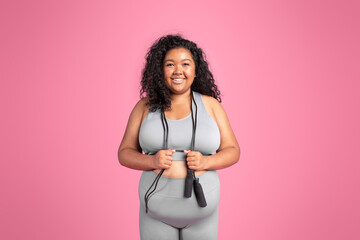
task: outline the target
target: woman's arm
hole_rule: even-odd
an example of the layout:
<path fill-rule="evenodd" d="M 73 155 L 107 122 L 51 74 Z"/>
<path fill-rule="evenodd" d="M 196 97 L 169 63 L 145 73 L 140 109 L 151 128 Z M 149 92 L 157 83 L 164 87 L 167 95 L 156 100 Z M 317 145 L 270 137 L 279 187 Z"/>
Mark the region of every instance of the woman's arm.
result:
<path fill-rule="evenodd" d="M 141 170 L 148 170 L 155 169 L 154 160 L 154 156 L 142 154 L 138 139 L 139 131 L 145 109 L 146 99 L 141 99 L 135 106 L 130 115 L 124 135 L 121 143 L 118 150 L 118 159 L 121 165 L 132 169 Z"/>
<path fill-rule="evenodd" d="M 145 98 L 139 101 L 131 112 L 125 132 L 121 143 L 118 150 L 118 157 L 120 164 L 131 169 L 142 170 L 167 169 L 171 167 L 173 158 L 172 157 L 174 150 L 169 149 L 167 150 L 160 150 L 154 155 L 148 155 L 142 154 L 141 148 L 139 144 L 139 132 L 142 120 L 145 113 L 145 109 L 148 110 L 146 103 L 147 99 Z"/>
<path fill-rule="evenodd" d="M 219 148 L 216 154 L 208 156 L 204 156 L 204 169 L 209 170 L 213 170 L 222 169 L 230 166 L 234 164 L 239 160 L 240 154 L 240 148 L 232 129 L 225 111 L 220 103 L 214 98 L 208 97 L 207 99 L 212 110 L 216 121 L 218 125 L 220 133 L 220 139 L 221 139 Z"/>

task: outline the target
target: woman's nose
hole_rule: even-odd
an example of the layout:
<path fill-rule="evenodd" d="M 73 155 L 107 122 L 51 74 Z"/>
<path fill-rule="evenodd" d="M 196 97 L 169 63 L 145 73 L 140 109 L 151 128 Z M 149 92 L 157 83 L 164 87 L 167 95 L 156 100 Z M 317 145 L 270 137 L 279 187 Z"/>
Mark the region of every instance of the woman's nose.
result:
<path fill-rule="evenodd" d="M 174 73 L 182 73 L 182 67 L 180 66 L 176 66 L 175 69 Z"/>

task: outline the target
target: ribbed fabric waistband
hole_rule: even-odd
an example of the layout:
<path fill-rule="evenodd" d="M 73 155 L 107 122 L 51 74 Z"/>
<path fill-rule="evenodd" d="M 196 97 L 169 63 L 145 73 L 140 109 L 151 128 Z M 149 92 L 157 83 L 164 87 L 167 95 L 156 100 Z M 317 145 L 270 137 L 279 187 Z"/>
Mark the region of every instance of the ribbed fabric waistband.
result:
<path fill-rule="evenodd" d="M 185 161 L 187 157 L 187 156 L 184 152 L 180 152 L 176 151 L 176 152 L 172 154 L 173 160 L 176 161 Z"/>
<path fill-rule="evenodd" d="M 185 178 L 171 178 L 162 176 L 159 180 L 155 193 L 161 195 L 168 197 L 174 197 L 183 198 L 184 194 L 185 184 Z M 202 174 L 196 176 L 201 184 L 205 194 L 219 188 L 220 183 L 217 172 L 214 170 L 209 170 Z M 157 175 L 154 171 L 143 171 L 139 184 L 139 188 L 143 191 L 147 191 L 150 186 L 153 182 Z"/>

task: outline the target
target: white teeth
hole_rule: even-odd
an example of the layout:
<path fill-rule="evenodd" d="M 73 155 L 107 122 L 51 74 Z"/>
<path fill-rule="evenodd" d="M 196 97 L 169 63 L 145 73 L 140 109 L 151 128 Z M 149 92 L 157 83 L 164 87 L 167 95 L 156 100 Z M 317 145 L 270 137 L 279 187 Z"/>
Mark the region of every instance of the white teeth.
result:
<path fill-rule="evenodd" d="M 173 81 L 178 82 L 179 82 L 179 83 L 183 81 L 185 79 L 173 79 Z"/>

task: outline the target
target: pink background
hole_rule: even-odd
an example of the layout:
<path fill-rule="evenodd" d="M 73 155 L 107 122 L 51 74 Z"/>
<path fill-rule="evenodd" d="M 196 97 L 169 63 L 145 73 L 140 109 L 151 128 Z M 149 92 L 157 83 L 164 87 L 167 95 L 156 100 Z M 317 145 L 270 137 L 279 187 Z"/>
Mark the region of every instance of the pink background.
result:
<path fill-rule="evenodd" d="M 222 187 L 220 214 L 219 239 L 270 240 L 360 239 L 360 148 L 359 144 L 360 130 L 359 64 L 360 60 L 360 4 L 356 1 L 206 1 L 84 1 L 29 1 L 3 0 L 0 4 L 0 59 L 1 149 L 0 182 L 0 239 L 50 239 L 54 240 L 73 239 L 139 239 L 137 186 L 141 172 L 122 167 L 117 161 L 117 150 L 122 138 L 130 112 L 139 98 L 139 82 L 146 52 L 155 39 L 167 33 L 180 33 L 197 43 L 206 53 L 212 71 L 223 95 L 223 103 L 241 148 L 241 157 L 239 163 L 230 168 L 219 171 Z"/>

